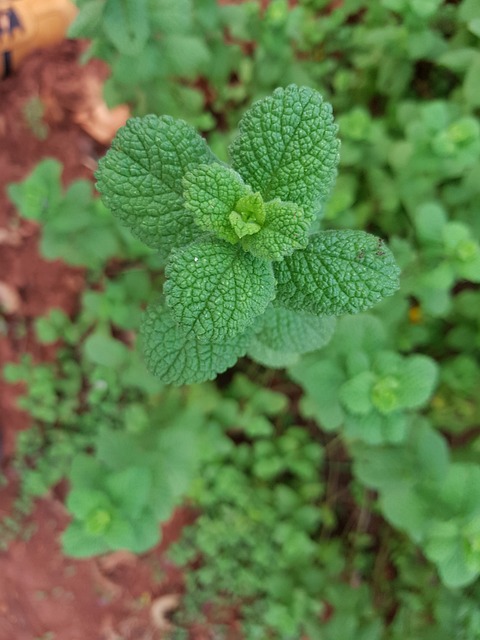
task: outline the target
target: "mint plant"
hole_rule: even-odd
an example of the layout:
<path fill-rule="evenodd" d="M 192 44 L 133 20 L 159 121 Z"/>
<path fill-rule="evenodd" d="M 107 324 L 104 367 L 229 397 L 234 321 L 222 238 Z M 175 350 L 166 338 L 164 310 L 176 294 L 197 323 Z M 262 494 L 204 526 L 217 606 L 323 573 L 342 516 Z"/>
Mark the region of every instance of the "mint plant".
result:
<path fill-rule="evenodd" d="M 206 72 L 212 62 L 209 41 L 216 38 L 208 21 L 209 5 L 216 5 L 209 1 L 195 4 L 195 11 L 191 0 L 125 0 L 120 3 L 116 0 L 74 0 L 79 10 L 77 17 L 69 29 L 69 38 L 89 39 L 91 44 L 83 58 L 100 58 L 109 64 L 111 73 L 105 84 L 104 92 L 107 103 L 113 105 L 129 102 L 136 114 L 150 113 L 154 105 L 164 113 L 177 113 L 205 129 L 211 129 L 215 122 L 211 115 L 203 112 L 203 96 L 200 88 L 192 86 L 195 79 Z"/>
<path fill-rule="evenodd" d="M 154 546 L 161 537 L 160 522 L 168 520 L 197 475 L 200 462 L 215 454 L 222 442 L 220 429 L 209 422 L 209 408 L 219 399 L 204 388 L 202 397 L 193 394 L 188 398 L 183 398 L 179 390 L 169 389 L 158 398 L 156 407 L 152 398 L 146 410 L 140 404 L 130 403 L 127 407 L 126 430 L 104 425 L 97 431 L 93 444 L 94 456 L 80 453 L 74 458 L 69 475 L 71 489 L 66 502 L 73 519 L 61 538 L 66 555 L 78 557 L 91 556 L 118 549 L 128 549 L 138 554 Z"/>
<path fill-rule="evenodd" d="M 185 530 L 171 552 L 174 561 L 185 566 L 187 594 L 176 621 L 180 626 L 204 622 L 203 612 L 208 604 L 214 618 L 226 606 L 237 606 L 242 614 L 242 630 L 246 638 L 294 638 L 314 628 L 322 611 L 321 597 L 326 581 L 315 536 L 321 522 L 321 513 L 316 504 L 323 499 L 324 487 L 321 477 L 323 449 L 320 444 L 311 440 L 306 430 L 293 424 L 275 425 L 285 413 L 287 398 L 281 394 L 258 386 L 237 373 L 212 416 L 226 426 L 236 424 L 232 437 L 241 436 L 245 441 L 237 447 L 225 434 L 223 445 L 212 459 L 202 465 L 201 473 L 191 489 L 190 498 L 203 511 L 196 522 Z"/>
<path fill-rule="evenodd" d="M 152 489 L 152 479 L 149 469 L 142 467 L 131 467 L 125 470 L 106 474 L 102 466 L 89 456 L 80 456 L 75 460 L 69 479 L 75 484 L 68 497 L 67 506 L 74 519 L 63 535 L 63 545 L 65 553 L 77 557 L 90 556 L 121 548 L 140 553 L 155 545 L 159 540 L 159 529 L 157 520 L 150 506 L 150 496 Z M 130 490 L 135 486 L 135 491 Z"/>
<path fill-rule="evenodd" d="M 480 574 L 480 493 L 479 489 L 480 471 L 476 463 L 450 461 L 446 440 L 431 428 L 427 420 L 418 418 L 409 425 L 407 441 L 403 444 L 380 447 L 361 446 L 350 449 L 355 461 L 355 474 L 360 481 L 379 492 L 379 506 L 386 519 L 397 528 L 406 531 L 415 543 L 421 546 L 425 554 L 437 567 L 444 584 L 454 589 L 473 583 Z"/>
<path fill-rule="evenodd" d="M 325 431 L 340 430 L 346 441 L 358 443 L 363 442 L 373 445 L 402 442 L 406 437 L 413 410 L 424 407 L 432 395 L 437 379 L 437 365 L 431 358 L 420 354 L 403 356 L 391 349 L 385 327 L 378 318 L 365 314 L 354 319 L 347 317 L 340 320 L 336 334 L 324 351 L 321 359 L 314 353 L 306 355 L 288 369 L 290 376 L 303 387 L 304 395 L 299 406 L 307 418 L 314 417 Z"/>
<path fill-rule="evenodd" d="M 70 265 L 88 267 L 91 271 L 102 270 L 110 258 L 123 257 L 129 259 L 137 259 L 148 254 L 144 246 L 112 222 L 111 217 L 100 199 L 94 196 L 92 185 L 89 181 L 82 179 L 72 182 L 66 190 L 62 187 L 61 177 L 63 168 L 61 163 L 53 158 L 44 158 L 23 181 L 8 185 L 7 192 L 10 199 L 24 218 L 38 222 L 42 228 L 40 247 L 43 257 L 49 260 L 61 259 Z"/>
<path fill-rule="evenodd" d="M 313 89 L 291 85 L 252 105 L 239 124 L 239 134 L 231 146 L 232 168 L 219 161 L 198 134 L 186 123 L 168 116 L 133 118 L 119 131 L 105 157 L 99 163 L 97 186 L 106 205 L 138 238 L 164 255 L 166 280 L 161 300 L 147 309 L 141 333 L 148 368 L 165 382 L 179 385 L 212 379 L 247 353 L 260 327 L 268 334 L 268 326 L 261 319 L 275 307 L 280 324 L 290 322 L 293 311 L 300 336 L 303 324 L 311 322 L 310 316 L 330 322 L 332 316 L 362 311 L 397 290 L 399 270 L 391 253 L 382 240 L 362 231 L 314 231 L 335 178 L 339 154 L 339 143 L 330 105 Z M 307 352 L 313 347 L 307 342 L 297 350 Z"/>
<path fill-rule="evenodd" d="M 418 301 L 425 312 L 437 317 L 446 315 L 451 309 L 453 299 L 452 290 L 459 281 L 480 282 L 480 244 L 476 238 L 473 227 L 459 220 L 448 220 L 445 209 L 437 202 L 426 202 L 415 208 L 412 221 L 415 229 L 417 245 L 421 248 L 416 251 L 402 239 L 392 238 L 392 247 L 398 248 L 399 261 L 404 269 L 404 292 L 413 295 Z"/>

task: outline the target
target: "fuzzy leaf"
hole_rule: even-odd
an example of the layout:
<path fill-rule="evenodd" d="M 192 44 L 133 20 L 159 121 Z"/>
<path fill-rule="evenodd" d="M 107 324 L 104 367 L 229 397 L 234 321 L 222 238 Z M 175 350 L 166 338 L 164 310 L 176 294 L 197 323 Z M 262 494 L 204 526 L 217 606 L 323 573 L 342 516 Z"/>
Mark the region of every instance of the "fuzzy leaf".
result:
<path fill-rule="evenodd" d="M 134 548 L 136 542 L 134 528 L 131 522 L 123 517 L 118 517 L 113 519 L 107 531 L 103 535 L 103 536 L 111 549 L 126 549 L 130 550 Z"/>
<path fill-rule="evenodd" d="M 299 363 L 289 368 L 288 372 L 291 378 L 303 388 L 304 394 L 300 406 L 304 417 L 315 417 L 320 427 L 328 431 L 334 430 L 340 427 L 345 417 L 345 413 L 338 397 L 338 389 L 345 381 L 345 374 L 337 364 L 331 360 L 318 358 L 316 353 L 302 357 Z"/>
<path fill-rule="evenodd" d="M 239 199 L 235 206 L 235 210 L 230 214 L 229 219 L 238 237 L 242 238 L 249 235 L 258 233 L 265 221 L 265 205 L 261 196 L 259 193 L 251 193 Z"/>
<path fill-rule="evenodd" d="M 105 553 L 111 549 L 108 543 L 104 538 L 86 532 L 82 522 L 72 521 L 62 535 L 62 543 L 63 551 L 67 556 L 80 558 L 84 558 Z"/>
<path fill-rule="evenodd" d="M 465 540 L 461 536 L 457 528 L 454 524 L 442 522 L 443 526 L 437 525 L 429 538 L 424 545 L 425 554 L 430 560 L 436 564 L 443 583 L 452 589 L 456 589 L 465 587 L 471 583 L 479 576 L 478 559 L 477 564 L 469 562 L 468 554 L 468 547 Z"/>
<path fill-rule="evenodd" d="M 133 56 L 140 54 L 149 36 L 149 23 L 148 0 L 107 0 L 104 11 L 103 28 L 107 37 L 120 52 Z"/>
<path fill-rule="evenodd" d="M 404 408 L 418 408 L 424 405 L 428 400 L 432 394 L 437 380 L 438 368 L 437 364 L 429 357 L 421 355 L 415 355 L 406 359 L 398 375 L 399 385 L 399 401 Z"/>
<path fill-rule="evenodd" d="M 234 167 L 253 190 L 261 193 L 266 202 L 278 198 L 285 202 L 295 202 L 307 211 L 316 210 L 329 193 L 334 181 L 339 157 L 339 143 L 336 137 L 337 127 L 334 123 L 330 104 L 326 103 L 318 92 L 310 88 L 291 85 L 286 88 L 277 88 L 271 96 L 256 102 L 245 114 L 239 125 L 240 134 L 230 147 Z"/>
<path fill-rule="evenodd" d="M 163 303 L 149 305 L 145 313 L 141 328 L 144 355 L 148 369 L 165 383 L 176 385 L 198 383 L 215 378 L 217 374 L 222 372 L 234 365 L 237 359 L 245 354 L 250 338 L 250 334 L 243 334 L 231 340 L 224 339 L 207 343 L 199 342 L 192 331 L 185 330 L 176 323 L 169 309 Z"/>
<path fill-rule="evenodd" d="M 415 215 L 413 220 L 417 233 L 419 239 L 424 242 L 429 244 L 442 242 L 442 233 L 448 218 L 443 208 L 437 202 L 428 202 L 419 207 L 415 211 Z"/>
<path fill-rule="evenodd" d="M 96 175 L 98 188 L 107 207 L 141 240 L 149 246 L 168 252 L 172 247 L 187 244 L 200 235 L 200 231 L 193 221 L 191 213 L 184 207 L 182 178 L 197 164 L 214 162 L 214 157 L 203 139 L 186 122 L 166 116 L 158 117 L 150 115 L 143 118 L 132 118 L 117 134 L 110 149 L 100 163 Z"/>
<path fill-rule="evenodd" d="M 301 354 L 319 349 L 329 342 L 334 333 L 336 322 L 335 318 L 323 318 L 304 312 L 298 312 L 280 307 L 270 306 L 260 320 L 262 328 L 255 334 L 255 339 L 277 352 L 294 353 Z"/>
<path fill-rule="evenodd" d="M 399 287 L 399 269 L 389 249 L 384 245 L 382 240 L 362 231 L 325 231 L 312 236 L 309 244 L 305 250 L 296 252 L 282 262 L 275 265 L 275 273 L 277 280 L 277 298 L 279 304 L 291 309 L 307 311 L 317 315 L 339 315 L 345 313 L 356 313 L 369 308 L 386 296 L 393 294 Z"/>
<path fill-rule="evenodd" d="M 247 355 L 256 362 L 266 367 L 277 368 L 283 368 L 291 366 L 295 364 L 299 361 L 300 353 L 280 351 L 275 350 L 263 343 L 254 336 L 249 345 Z"/>
<path fill-rule="evenodd" d="M 346 439 L 351 440 L 359 440 L 371 445 L 381 445 L 387 443 L 398 443 L 403 441 L 407 435 L 408 427 L 407 415 L 398 412 L 388 415 L 383 415 L 377 412 L 373 412 L 366 415 L 347 415 L 343 429 L 343 433 Z"/>
<path fill-rule="evenodd" d="M 362 364 L 360 365 L 352 365 L 354 370 L 358 366 L 362 370 L 366 369 L 365 362 L 369 362 L 369 358 L 365 361 L 367 354 L 372 355 L 385 348 L 388 338 L 385 325 L 378 317 L 366 314 L 356 316 L 344 316 L 338 322 L 334 338 L 332 342 L 335 352 L 337 352 L 350 363 L 359 358 Z M 355 375 L 351 371 L 349 375 Z"/>
<path fill-rule="evenodd" d="M 62 165 L 58 160 L 51 158 L 44 158 L 35 168 L 22 182 L 11 184 L 7 186 L 7 192 L 10 199 L 15 205 L 23 217 L 34 220 L 42 220 L 54 211 L 62 197 L 61 179 L 62 169 Z"/>
<path fill-rule="evenodd" d="M 371 392 L 375 379 L 375 375 L 369 371 L 364 371 L 347 381 L 339 390 L 339 397 L 342 403 L 350 413 L 358 415 L 366 415 L 372 412 L 374 408 L 371 401 Z"/>
<path fill-rule="evenodd" d="M 167 304 L 171 309 L 175 320 L 187 330 L 191 328 L 199 340 L 215 341 L 234 336 L 242 332 L 251 324 L 257 316 L 263 313 L 275 294 L 273 271 L 270 263 L 256 258 L 238 248 L 218 240 L 208 239 L 188 246 L 173 253 L 165 271 L 167 278 L 164 288 Z"/>
<path fill-rule="evenodd" d="M 308 232 L 313 220 L 313 216 L 305 214 L 297 204 L 276 200 L 265 204 L 265 223 L 257 234 L 245 236 L 242 240 L 242 247 L 258 257 L 269 260 L 280 260 L 284 257 L 291 254 L 296 250 L 307 247 L 309 237 Z"/>
<path fill-rule="evenodd" d="M 73 488 L 68 495 L 66 503 L 69 510 L 75 517 L 81 520 L 86 519 L 89 514 L 96 509 L 103 508 L 110 508 L 110 503 L 108 498 L 103 492 L 96 489 L 80 488 Z"/>
<path fill-rule="evenodd" d="M 133 523 L 134 538 L 134 542 L 130 548 L 131 551 L 137 554 L 142 553 L 155 546 L 161 540 L 161 532 L 157 517 L 150 509 L 145 509 Z"/>
<path fill-rule="evenodd" d="M 132 466 L 125 469 L 109 475 L 105 481 L 109 496 L 113 499 L 114 504 L 131 517 L 137 517 L 145 506 L 147 506 L 152 482 L 151 474 L 150 470 L 144 467 Z"/>
<path fill-rule="evenodd" d="M 70 26 L 67 33 L 68 37 L 72 39 L 85 38 L 93 39 L 97 36 L 102 27 L 102 21 L 105 4 L 96 0 L 89 0 L 82 4 L 80 12 L 77 15 L 74 21 Z"/>
<path fill-rule="evenodd" d="M 239 199 L 251 191 L 236 172 L 229 168 L 219 164 L 208 164 L 198 166 L 184 176 L 183 182 L 184 188 L 185 207 L 192 212 L 194 221 L 202 230 L 212 232 L 220 238 L 233 244 L 238 243 L 239 238 L 231 224 L 229 217 Z"/>

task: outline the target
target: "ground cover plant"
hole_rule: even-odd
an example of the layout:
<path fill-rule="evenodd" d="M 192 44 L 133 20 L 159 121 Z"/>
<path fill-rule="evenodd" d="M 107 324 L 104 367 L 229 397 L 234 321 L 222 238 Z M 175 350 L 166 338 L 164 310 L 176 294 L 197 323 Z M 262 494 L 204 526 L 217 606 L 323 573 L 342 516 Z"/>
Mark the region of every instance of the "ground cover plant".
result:
<path fill-rule="evenodd" d="M 477 639 L 480 635 L 478 608 L 480 564 L 478 290 L 480 263 L 478 208 L 480 165 L 478 3 L 346 0 L 334 7 L 324 0 L 303 0 L 292 9 L 284 1 L 270 1 L 261 21 L 259 2 L 221 8 L 213 2 L 174 4 L 146 2 L 136 18 L 130 9 L 112 19 L 112 3 L 82 3 L 75 33 L 94 37 L 92 52 L 110 62 L 114 71 L 105 91 L 112 102 L 129 101 L 138 117 L 119 133 L 96 174 L 104 203 L 86 185 L 60 189 L 59 168 L 50 162 L 9 192 L 22 213 L 42 223 L 45 256 L 74 260 L 88 269 L 89 284 L 75 319 L 55 312 L 37 322 L 38 338 L 62 344 L 55 366 L 8 365 L 5 377 L 28 383 L 24 403 L 36 425 L 20 439 L 17 462 L 26 496 L 38 495 L 66 475 L 71 487 L 66 503 L 73 519 L 64 536 L 65 552 L 85 556 L 125 547 L 140 553 L 158 540 L 158 526 L 184 498 L 200 513 L 170 554 L 184 568 L 186 591 L 172 636 L 186 639 L 197 624 L 216 637 L 281 638 Z M 133 47 L 149 53 L 133 89 Z M 166 54 L 168 47 L 189 57 L 187 42 L 192 42 L 191 66 Z M 147 373 L 132 346 L 137 341 L 157 379 Z M 161 14 L 176 20 L 168 39 L 162 36 Z M 73 226 L 80 231 L 75 253 L 68 250 Z M 138 485 L 138 500 L 120 487 Z M 327 102 L 332 104 L 340 128 L 337 133 Z M 338 292 L 339 273 L 351 285 Z M 338 139 L 342 142 L 336 182 Z M 292 81 L 314 89 L 290 87 Z"/>
<path fill-rule="evenodd" d="M 258 355 L 262 343 L 282 358 L 282 332 L 292 331 L 300 337 L 300 353 L 318 348 L 327 332 L 321 318 L 365 310 L 398 288 L 398 268 L 383 241 L 362 231 L 311 231 L 334 180 L 338 155 L 338 142 L 330 107 L 315 90 L 290 85 L 250 107 L 239 126 L 240 133 L 231 146 L 232 169 L 218 161 L 195 131 L 182 121 L 151 116 L 132 120 L 120 131 L 97 171 L 97 186 L 106 204 L 137 237 L 166 256 L 164 298 L 155 306 L 149 306 L 142 329 L 144 350 L 149 368 L 166 383 L 183 384 L 213 379 L 248 351 L 257 326 L 262 328 L 261 336 L 255 338 Z M 320 336 L 307 341 L 307 330 L 313 323 Z M 293 343 L 285 348 L 295 354 Z"/>

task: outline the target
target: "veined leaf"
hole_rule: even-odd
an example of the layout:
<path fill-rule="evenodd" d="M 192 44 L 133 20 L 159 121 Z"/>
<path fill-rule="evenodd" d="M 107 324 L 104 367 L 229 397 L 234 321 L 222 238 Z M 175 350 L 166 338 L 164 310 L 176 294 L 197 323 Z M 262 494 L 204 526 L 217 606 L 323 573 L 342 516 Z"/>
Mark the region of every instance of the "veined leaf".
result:
<path fill-rule="evenodd" d="M 393 294 L 399 287 L 399 269 L 392 254 L 381 239 L 361 231 L 325 231 L 312 236 L 308 247 L 302 251 L 298 251 L 275 266 L 275 273 L 277 280 L 277 295 L 278 303 L 294 310 L 305 310 L 317 315 L 340 315 L 346 313 L 355 313 L 368 309 L 384 297 Z"/>
<path fill-rule="evenodd" d="M 261 329 L 255 334 L 255 339 L 276 352 L 295 353 L 301 354 L 318 349 L 327 344 L 333 335 L 336 323 L 335 318 L 320 317 L 304 312 L 299 312 L 275 306 L 270 306 L 261 318 Z"/>
<path fill-rule="evenodd" d="M 257 257 L 269 260 L 280 260 L 298 250 L 306 247 L 309 239 L 308 232 L 313 220 L 313 216 L 305 214 L 301 207 L 293 203 L 276 200 L 265 204 L 265 223 L 257 233 L 242 238 L 242 247 Z"/>
<path fill-rule="evenodd" d="M 229 341 L 224 339 L 207 343 L 200 342 L 192 331 L 185 330 L 176 323 L 168 308 L 162 302 L 148 307 L 145 313 L 141 328 L 144 354 L 147 366 L 151 372 L 165 383 L 177 385 L 197 383 L 213 379 L 228 368 L 234 365 L 237 359 L 245 354 L 250 337 L 250 333 L 237 336 Z"/>
<path fill-rule="evenodd" d="M 238 243 L 239 237 L 235 232 L 229 219 L 230 215 L 239 199 L 251 192 L 237 173 L 231 169 L 221 164 L 210 164 L 197 166 L 190 172 L 186 174 L 183 180 L 184 188 L 185 207 L 191 212 L 195 222 L 202 230 L 212 232 L 220 238 L 233 244 Z"/>
<path fill-rule="evenodd" d="M 295 202 L 307 211 L 316 210 L 329 193 L 334 181 L 339 157 L 339 143 L 336 137 L 338 125 L 334 124 L 331 105 L 325 102 L 318 92 L 310 88 L 291 85 L 286 88 L 275 89 L 273 95 L 257 102 L 246 112 L 239 125 L 240 133 L 230 148 L 234 167 L 253 190 L 261 193 L 266 202 L 278 198 L 285 202 Z"/>
<path fill-rule="evenodd" d="M 193 330 L 198 339 L 206 341 L 215 341 L 234 336 L 242 332 L 254 321 L 255 317 L 263 313 L 275 294 L 273 271 L 271 263 L 256 258 L 238 248 L 221 241 L 208 239 L 188 246 L 173 253 L 166 268 L 167 281 L 164 286 L 167 304 L 171 308 L 174 319 L 186 330 Z"/>
<path fill-rule="evenodd" d="M 98 181 L 97 186 L 107 207 L 141 240 L 150 247 L 168 251 L 174 246 L 181 246 L 200 236 L 200 231 L 193 221 L 191 213 L 184 206 L 182 180 L 185 174 L 198 164 L 215 162 L 215 158 L 203 139 L 186 122 L 166 116 L 158 117 L 150 115 L 143 118 L 132 118 L 117 134 L 110 149 L 100 163 L 96 176 Z"/>

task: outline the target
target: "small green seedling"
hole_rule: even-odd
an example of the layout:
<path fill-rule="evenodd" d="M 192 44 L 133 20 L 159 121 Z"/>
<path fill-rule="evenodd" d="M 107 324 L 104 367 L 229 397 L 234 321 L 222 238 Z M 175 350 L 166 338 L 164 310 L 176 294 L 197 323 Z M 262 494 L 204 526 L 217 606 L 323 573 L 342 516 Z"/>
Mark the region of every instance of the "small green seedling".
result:
<path fill-rule="evenodd" d="M 314 354 L 304 357 L 296 364 L 289 368 L 289 375 L 304 389 L 304 396 L 300 402 L 300 408 L 306 418 L 314 417 L 325 431 L 340 430 L 347 442 L 363 442 L 372 445 L 401 442 L 405 440 L 412 417 L 412 411 L 424 407 L 432 396 L 437 380 L 438 368 L 434 360 L 422 354 L 404 356 L 391 350 L 386 327 L 378 318 L 363 314 L 355 318 L 345 317 L 339 321 L 335 337 L 326 348 L 321 359 Z"/>
<path fill-rule="evenodd" d="M 313 231 L 335 179 L 340 147 L 330 105 L 313 89 L 291 85 L 252 105 L 239 124 L 239 134 L 231 146 L 232 168 L 217 160 L 202 138 L 186 123 L 168 116 L 133 118 L 118 133 L 97 171 L 98 188 L 106 205 L 139 239 L 166 256 L 166 280 L 160 301 L 148 308 L 143 321 L 142 334 L 147 366 L 166 383 L 181 384 L 211 380 L 251 350 L 258 353 L 258 340 L 267 347 L 269 358 L 259 357 L 261 363 L 283 353 L 290 355 L 293 348 L 284 349 L 286 327 L 293 324 L 298 337 L 305 333 L 306 341 L 293 349 L 298 353 L 310 351 L 322 345 L 308 338 L 310 324 L 319 318 L 327 324 L 318 328 L 328 341 L 331 317 L 365 310 L 398 289 L 399 268 L 382 240 L 362 231 Z"/>

